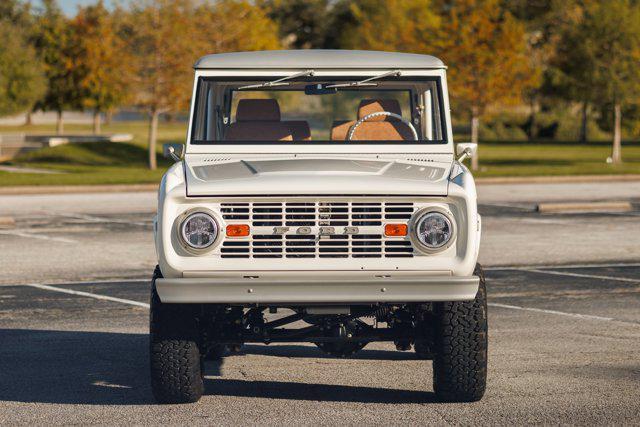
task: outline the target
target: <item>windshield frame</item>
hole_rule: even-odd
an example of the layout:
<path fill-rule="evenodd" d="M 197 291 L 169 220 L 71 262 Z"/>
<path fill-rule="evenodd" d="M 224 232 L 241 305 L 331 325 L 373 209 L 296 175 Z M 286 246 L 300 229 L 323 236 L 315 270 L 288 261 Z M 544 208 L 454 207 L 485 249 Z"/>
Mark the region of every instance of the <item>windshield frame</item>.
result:
<path fill-rule="evenodd" d="M 357 143 L 350 143 L 343 141 L 309 140 L 301 141 L 234 141 L 228 144 L 224 141 L 200 140 L 195 139 L 197 114 L 196 109 L 200 101 L 201 85 L 206 81 L 245 81 L 250 82 L 274 80 L 301 70 L 286 69 L 286 70 L 196 70 L 187 140 L 187 153 L 330 153 L 364 153 L 368 152 L 385 153 L 393 152 L 412 153 L 453 153 L 448 95 L 445 70 L 402 70 L 402 76 L 389 79 L 395 81 L 434 81 L 437 92 L 440 115 L 442 138 L 437 140 L 399 141 L 357 141 Z M 337 82 L 362 80 L 391 70 L 316 70 L 314 76 L 296 79 L 295 82 L 311 82 L 331 80 Z M 342 90 L 351 90 L 354 88 L 345 88 Z"/>

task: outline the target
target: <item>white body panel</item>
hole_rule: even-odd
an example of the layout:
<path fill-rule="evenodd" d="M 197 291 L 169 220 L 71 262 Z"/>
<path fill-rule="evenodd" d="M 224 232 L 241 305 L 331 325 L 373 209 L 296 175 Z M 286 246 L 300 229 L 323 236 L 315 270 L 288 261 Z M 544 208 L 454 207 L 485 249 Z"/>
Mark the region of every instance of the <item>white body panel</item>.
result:
<path fill-rule="evenodd" d="M 167 171 L 160 185 L 155 240 L 160 267 L 166 281 L 159 281 L 159 296 L 165 302 L 225 302 L 225 297 L 215 291 L 218 283 L 220 291 L 238 285 L 247 293 L 252 281 L 265 281 L 266 289 L 280 281 L 303 285 L 319 274 L 330 274 L 335 283 L 365 287 L 367 283 L 377 285 L 386 279 L 397 284 L 400 294 L 413 301 L 474 299 L 478 281 L 460 281 L 447 292 L 447 278 L 471 278 L 476 264 L 480 237 L 480 219 L 478 214 L 474 181 L 468 169 L 455 163 L 445 69 L 403 70 L 403 76 L 436 76 L 441 78 L 447 138 L 447 144 L 346 144 L 342 145 L 300 144 L 225 144 L 193 145 L 188 132 L 185 158 Z M 210 251 L 196 255 L 184 249 L 178 236 L 179 221 L 187 211 L 204 209 L 214 216 L 223 235 L 227 223 L 221 212 L 221 203 L 263 203 L 275 201 L 282 202 L 337 203 L 394 202 L 413 203 L 416 212 L 432 207 L 448 211 L 455 222 L 456 234 L 454 244 L 439 253 L 427 254 L 416 250 L 412 257 L 344 258 L 226 258 L 222 256 L 221 243 L 216 243 Z M 272 70 L 231 69 L 227 70 L 196 70 L 196 79 L 205 76 L 260 76 L 276 78 L 291 74 L 292 69 Z M 301 289 L 287 288 L 308 303 L 317 302 L 365 302 L 356 297 L 336 296 L 315 297 Z M 386 70 L 317 70 L 316 76 L 371 76 Z M 287 302 L 282 293 L 270 291 L 261 299 L 229 296 L 226 302 Z M 367 287 L 369 302 L 398 301 L 405 297 L 382 292 L 376 298 Z M 273 234 L 273 227 L 252 227 L 252 234 Z M 361 227 L 360 233 L 380 233 L 380 229 Z M 463 172 L 451 179 L 451 170 L 454 165 Z M 242 239 L 251 244 L 252 235 Z M 419 285 L 421 277 L 425 282 L 424 287 Z M 184 284 L 184 294 L 178 289 Z"/>
<path fill-rule="evenodd" d="M 443 196 L 447 194 L 448 178 L 452 161 L 427 162 L 420 164 L 404 159 L 389 160 L 328 156 L 321 157 L 313 156 L 268 159 L 260 156 L 233 156 L 221 161 L 212 160 L 210 156 L 188 155 L 185 162 L 188 195 L 192 197 L 204 196 L 279 195 L 299 195 L 303 194 L 320 195 L 376 194 L 387 195 L 422 195 Z"/>

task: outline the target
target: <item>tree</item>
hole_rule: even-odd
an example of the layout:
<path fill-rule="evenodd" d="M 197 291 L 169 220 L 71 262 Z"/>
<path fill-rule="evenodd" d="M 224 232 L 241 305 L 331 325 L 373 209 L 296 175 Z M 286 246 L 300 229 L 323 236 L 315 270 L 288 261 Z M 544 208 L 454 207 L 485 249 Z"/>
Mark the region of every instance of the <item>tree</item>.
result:
<path fill-rule="evenodd" d="M 0 115 L 9 115 L 31 110 L 38 99 L 44 94 L 46 87 L 42 65 L 37 57 L 34 49 L 28 43 L 26 38 L 21 29 L 12 24 L 8 21 L 0 20 Z"/>
<path fill-rule="evenodd" d="M 197 13 L 198 19 L 197 24 L 212 29 L 206 33 L 201 33 L 197 39 L 198 43 L 198 55 L 216 53 L 240 51 L 271 50 L 281 48 L 277 35 L 279 31 L 277 24 L 269 18 L 265 10 L 245 0 L 221 0 L 212 5 L 206 5 L 199 7 Z"/>
<path fill-rule="evenodd" d="M 524 24 L 526 30 L 529 49 L 529 56 L 533 69 L 539 71 L 541 77 L 548 73 L 550 61 L 555 51 L 557 43 L 557 32 L 561 22 L 566 16 L 566 12 L 576 0 L 502 0 L 503 7 L 510 12 L 513 16 Z M 526 132 L 529 139 L 535 138 L 538 134 L 536 115 L 540 108 L 544 93 L 542 85 L 537 85 L 524 93 L 530 108 Z"/>
<path fill-rule="evenodd" d="M 444 12 L 443 19 L 441 53 L 444 60 L 449 66 L 448 76 L 452 97 L 456 104 L 470 111 L 471 119 L 471 138 L 474 143 L 478 142 L 480 118 L 489 105 L 497 103 L 516 103 L 520 101 L 524 92 L 535 87 L 539 76 L 529 60 L 525 28 L 507 11 L 500 6 L 499 0 L 458 0 Z M 472 158 L 472 169 L 478 169 L 478 156 Z"/>
<path fill-rule="evenodd" d="M 158 122 L 160 114 L 185 110 L 191 97 L 192 67 L 197 58 L 207 53 L 244 50 L 271 49 L 278 46 L 276 25 L 259 8 L 247 1 L 223 0 L 212 4 L 185 0 L 147 0 L 133 5 L 124 30 L 133 55 L 134 74 L 131 80 L 136 92 L 137 104 L 147 111 L 150 117 L 149 130 L 149 168 L 156 169 L 156 147 Z"/>
<path fill-rule="evenodd" d="M 74 58 L 74 67 L 79 76 L 78 82 L 83 106 L 93 110 L 93 130 L 95 134 L 100 133 L 101 123 L 101 113 L 109 111 L 119 105 L 126 99 L 129 80 L 126 65 L 129 61 L 125 43 L 118 34 L 118 28 L 114 18 L 104 6 L 101 0 L 95 5 L 81 8 L 72 22 L 73 33 L 73 43 L 79 51 L 79 55 Z"/>
<path fill-rule="evenodd" d="M 8 22 L 21 29 L 22 34 L 28 42 L 31 42 L 34 29 L 34 19 L 31 8 L 31 4 L 28 2 L 23 2 L 19 0 L 5 0 L 0 3 L 0 20 Z M 31 121 L 32 109 L 28 109 L 26 113 L 25 125 L 30 125 Z M 41 67 L 40 61 L 36 59 L 36 60 Z"/>
<path fill-rule="evenodd" d="M 344 24 L 335 31 L 339 34 L 337 41 L 340 48 L 411 52 L 418 53 L 433 53 L 436 43 L 435 35 L 440 22 L 438 15 L 432 11 L 431 0 L 360 0 L 345 2 L 344 6 L 340 4 L 335 5 L 334 18 Z"/>
<path fill-rule="evenodd" d="M 74 73 L 73 62 L 72 58 L 74 57 L 73 46 L 70 41 L 71 35 L 67 20 L 54 0 L 43 0 L 44 11 L 36 17 L 33 41 L 37 51 L 44 64 L 44 70 L 47 81 L 47 90 L 43 98 L 36 104 L 36 108 L 57 112 L 57 122 L 56 131 L 60 135 L 64 130 L 62 113 L 64 109 L 78 107 L 77 77 Z"/>
<path fill-rule="evenodd" d="M 587 3 L 598 0 L 544 0 L 551 3 L 549 10 L 542 16 L 538 18 L 539 24 L 540 41 L 534 50 L 544 57 L 543 81 L 540 87 L 535 91 L 545 98 L 547 105 L 559 101 L 566 104 L 567 101 L 581 103 L 581 125 L 579 138 L 581 142 L 586 142 L 588 138 L 588 121 L 591 101 L 587 94 L 580 91 L 575 92 L 576 86 L 568 84 L 562 68 L 577 66 L 566 62 L 568 57 L 562 40 L 569 29 L 575 29 L 584 14 L 584 8 Z"/>
<path fill-rule="evenodd" d="M 136 91 L 136 100 L 138 105 L 147 111 L 150 119 L 149 126 L 149 169 L 157 169 L 156 151 L 157 129 L 160 114 L 186 107 L 190 93 L 191 69 L 195 55 L 195 46 L 196 30 L 201 31 L 194 23 L 195 19 L 194 7 L 191 1 L 185 0 L 172 1 L 168 0 L 146 0 L 132 5 L 125 27 L 133 58 L 133 71 L 132 84 Z"/>
<path fill-rule="evenodd" d="M 280 38 L 285 46 L 300 49 L 323 48 L 328 26 L 328 20 L 329 0 L 266 0 L 259 3 L 262 9 L 266 10 L 269 17 L 278 24 Z"/>
<path fill-rule="evenodd" d="M 566 87 L 565 96 L 570 100 L 586 102 L 609 103 L 613 109 L 613 135 L 611 160 L 616 164 L 622 162 L 621 147 L 622 107 L 640 97 L 640 4 L 626 0 L 612 0 L 606 3 L 596 2 L 587 2 L 581 17 L 573 26 L 567 26 L 562 34 L 556 65 L 559 72 L 558 83 Z"/>
<path fill-rule="evenodd" d="M 0 20 L 7 21 L 23 29 L 23 31 L 31 27 L 32 23 L 31 7 L 30 3 L 24 3 L 19 0 L 3 0 L 0 4 Z"/>

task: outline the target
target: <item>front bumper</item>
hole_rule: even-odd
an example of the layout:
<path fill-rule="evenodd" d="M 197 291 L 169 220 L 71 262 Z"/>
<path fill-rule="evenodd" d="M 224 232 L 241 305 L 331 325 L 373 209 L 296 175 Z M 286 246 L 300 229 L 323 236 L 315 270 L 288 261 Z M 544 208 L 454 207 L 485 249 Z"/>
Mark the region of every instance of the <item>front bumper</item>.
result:
<path fill-rule="evenodd" d="M 164 278 L 156 279 L 156 288 L 161 301 L 167 303 L 214 303 L 237 304 L 357 304 L 427 302 L 434 301 L 458 301 L 473 300 L 478 290 L 479 280 L 477 276 L 460 277 L 447 275 L 435 275 L 403 274 L 399 272 L 370 274 L 365 275 L 348 272 L 338 275 L 329 275 L 323 272 L 301 274 L 297 273 L 258 273 L 220 274 L 210 277 Z"/>

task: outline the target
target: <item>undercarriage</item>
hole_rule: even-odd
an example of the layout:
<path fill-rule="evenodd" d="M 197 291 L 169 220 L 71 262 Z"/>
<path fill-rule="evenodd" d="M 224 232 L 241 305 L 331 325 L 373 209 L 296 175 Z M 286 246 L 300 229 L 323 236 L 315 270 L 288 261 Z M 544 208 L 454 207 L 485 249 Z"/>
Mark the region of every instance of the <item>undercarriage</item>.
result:
<path fill-rule="evenodd" d="M 433 346 L 432 310 L 434 306 L 430 303 L 423 304 L 354 306 L 278 307 L 255 307 L 247 308 L 240 306 L 206 305 L 201 307 L 198 316 L 201 343 L 207 354 L 223 345 L 231 350 L 237 349 L 244 343 L 307 342 L 315 343 L 323 351 L 336 357 L 346 357 L 365 347 L 368 343 L 378 341 L 393 342 L 398 350 L 407 351 L 418 341 L 422 356 L 428 356 L 427 350 Z M 290 312 L 283 316 L 281 312 Z"/>

